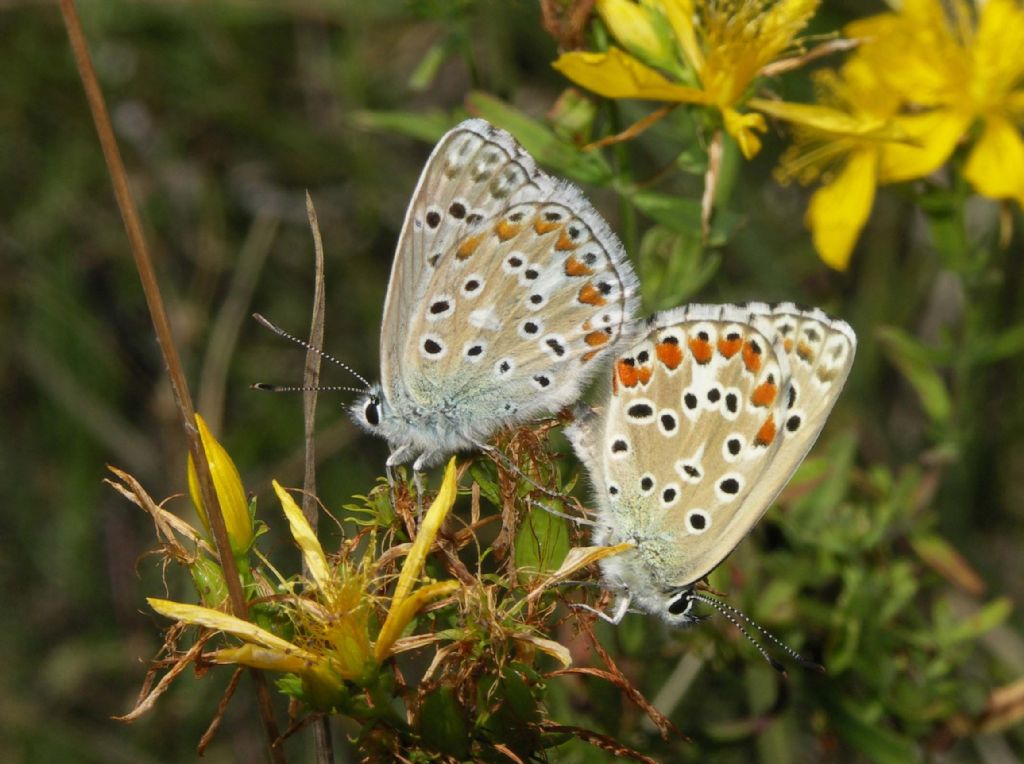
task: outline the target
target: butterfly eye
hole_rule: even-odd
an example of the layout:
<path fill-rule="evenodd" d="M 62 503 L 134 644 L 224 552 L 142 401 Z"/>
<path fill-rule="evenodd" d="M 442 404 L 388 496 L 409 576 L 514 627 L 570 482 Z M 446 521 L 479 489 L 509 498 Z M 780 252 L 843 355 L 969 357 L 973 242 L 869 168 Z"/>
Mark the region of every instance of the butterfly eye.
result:
<path fill-rule="evenodd" d="M 367 403 L 364 409 L 364 417 L 367 423 L 373 426 L 378 426 L 380 422 L 379 407 L 379 401 L 372 397 Z"/>
<path fill-rule="evenodd" d="M 685 591 L 668 605 L 668 610 L 670 614 L 677 616 L 686 614 L 692 606 L 693 602 L 689 591 Z"/>

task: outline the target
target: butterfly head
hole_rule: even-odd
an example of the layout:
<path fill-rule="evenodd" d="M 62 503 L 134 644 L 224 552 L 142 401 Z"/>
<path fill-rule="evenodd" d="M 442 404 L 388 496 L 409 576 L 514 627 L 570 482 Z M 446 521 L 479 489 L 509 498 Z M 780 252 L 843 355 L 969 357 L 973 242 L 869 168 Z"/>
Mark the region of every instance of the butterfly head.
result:
<path fill-rule="evenodd" d="M 369 432 L 379 433 L 382 423 L 386 420 L 388 412 L 384 398 L 379 384 L 374 384 L 351 405 L 350 413 L 354 421 Z"/>

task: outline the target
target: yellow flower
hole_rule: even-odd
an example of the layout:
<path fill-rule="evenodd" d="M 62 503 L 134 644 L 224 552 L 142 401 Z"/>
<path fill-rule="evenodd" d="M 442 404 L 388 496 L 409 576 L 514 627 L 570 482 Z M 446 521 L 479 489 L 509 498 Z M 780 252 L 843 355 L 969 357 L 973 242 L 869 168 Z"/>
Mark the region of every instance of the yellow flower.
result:
<path fill-rule="evenodd" d="M 196 413 L 196 422 L 221 511 L 233 551 L 237 554 L 247 551 L 253 539 L 253 525 L 245 493 L 238 470 L 225 449 L 214 437 L 201 416 Z M 206 530 L 210 530 L 208 515 L 200 493 L 195 467 L 190 454 L 188 462 L 188 477 L 189 491 L 196 510 Z"/>
<path fill-rule="evenodd" d="M 1016 0 L 987 0 L 974 23 L 969 4 L 955 1 L 951 18 L 939 0 L 906 0 L 900 13 L 884 13 L 849 25 L 845 33 L 864 42 L 838 75 L 829 71 L 818 75 L 819 99 L 868 128 L 866 132 L 797 120 L 796 141 L 783 160 L 779 176 L 807 183 L 821 178 L 825 183 L 813 196 L 806 216 L 817 251 L 826 263 L 839 270 L 846 268 L 854 245 L 869 213 L 877 185 L 921 178 L 943 166 L 959 143 L 971 136 L 975 123 L 982 123 L 964 167 L 965 176 L 979 193 L 997 199 L 1013 198 L 1024 205 L 1024 142 L 1020 133 L 1024 118 L 1024 7 Z M 752 105 L 787 120 L 786 105 L 760 104 L 754 99 Z M 871 122 L 891 128 L 870 129 Z"/>
<path fill-rule="evenodd" d="M 959 141 L 967 137 L 976 123 L 980 122 L 980 134 L 969 151 L 964 174 L 980 194 L 996 199 L 1015 199 L 1024 206 L 1024 140 L 1020 131 L 1024 125 L 1024 6 L 1017 0 L 990 0 L 976 5 L 962 0 L 947 6 L 938 0 L 906 0 L 900 13 L 881 14 L 849 25 L 846 33 L 866 39 L 860 53 L 875 69 L 884 83 L 904 99 L 907 109 L 931 121 L 931 129 L 947 135 L 949 144 L 945 156 L 935 156 L 931 166 L 919 168 L 920 176 L 942 165 Z"/>
<path fill-rule="evenodd" d="M 625 0 L 598 3 L 598 10 L 613 36 L 627 51 L 612 46 L 607 53 L 568 52 L 559 57 L 553 66 L 579 85 L 604 97 L 644 99 L 704 105 L 719 111 L 724 129 L 735 138 L 747 159 L 758 153 L 761 144 L 757 133 L 767 129 L 762 114 L 739 111 L 756 77 L 793 47 L 796 37 L 816 11 L 820 0 L 643 0 L 639 5 Z M 670 42 L 675 56 L 667 61 L 661 52 Z M 660 37 L 659 47 L 649 40 Z"/>
<path fill-rule="evenodd" d="M 375 667 L 402 648 L 395 643 L 418 612 L 430 601 L 449 595 L 461 586 L 457 581 L 433 582 L 414 588 L 441 525 L 454 504 L 456 495 L 455 458 L 448 463 L 440 492 L 429 509 L 403 565 L 390 607 L 375 641 L 371 638 L 372 613 L 376 600 L 372 593 L 373 560 L 357 568 L 344 561 L 333 566 L 295 500 L 274 480 L 273 485 L 294 538 L 301 551 L 311 580 L 310 590 L 316 597 L 302 596 L 291 616 L 296 625 L 296 641 L 288 641 L 254 624 L 210 608 L 150 598 L 149 603 L 159 613 L 182 622 L 222 631 L 242 640 L 243 646 L 218 650 L 213 657 L 218 662 L 245 665 L 260 669 L 300 675 L 312 701 L 319 697 L 327 708 L 329 699 L 338 697 L 341 680 L 363 681 Z"/>

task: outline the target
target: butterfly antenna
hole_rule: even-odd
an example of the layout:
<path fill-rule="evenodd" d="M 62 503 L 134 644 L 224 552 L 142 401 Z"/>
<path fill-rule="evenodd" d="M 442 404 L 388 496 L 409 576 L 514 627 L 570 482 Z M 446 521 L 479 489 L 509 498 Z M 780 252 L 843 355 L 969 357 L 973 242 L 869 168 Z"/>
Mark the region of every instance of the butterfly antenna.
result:
<path fill-rule="evenodd" d="M 729 621 L 755 646 L 770 665 L 782 674 L 786 674 L 784 666 L 770 656 L 764 646 L 757 642 L 740 622 L 741 620 L 754 628 L 766 639 L 777 646 L 798 663 L 804 667 L 813 669 L 821 673 L 825 672 L 824 667 L 804 657 L 773 634 L 740 610 L 722 601 L 691 592 L 692 598 L 713 608 Z"/>
<path fill-rule="evenodd" d="M 336 392 L 340 391 L 353 392 L 358 394 L 366 392 L 364 389 L 345 386 L 319 386 L 313 387 L 272 385 L 267 383 L 252 383 L 249 388 L 276 393 L 283 392 Z"/>
<path fill-rule="evenodd" d="M 568 520 L 578 525 L 583 525 L 593 527 L 602 526 L 602 524 L 586 518 L 560 511 L 548 506 L 544 503 L 530 500 L 531 507 L 535 506 L 552 515 L 564 519 Z M 545 493 L 551 493 L 546 490 Z"/>
<path fill-rule="evenodd" d="M 365 386 L 365 390 L 356 390 L 361 393 L 371 388 L 370 383 L 361 375 L 349 366 L 330 354 L 287 332 L 270 321 L 259 313 L 253 313 L 252 317 L 265 327 L 274 333 L 303 347 L 314 352 L 323 358 L 331 362 L 344 369 L 357 378 Z"/>

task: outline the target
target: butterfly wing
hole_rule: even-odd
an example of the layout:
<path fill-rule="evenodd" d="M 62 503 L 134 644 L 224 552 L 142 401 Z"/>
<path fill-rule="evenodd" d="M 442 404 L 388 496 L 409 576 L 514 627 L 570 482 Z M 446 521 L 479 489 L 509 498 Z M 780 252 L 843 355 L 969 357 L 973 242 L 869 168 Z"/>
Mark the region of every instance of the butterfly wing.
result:
<path fill-rule="evenodd" d="M 573 400 L 602 357 L 618 343 L 636 306 L 637 282 L 621 244 L 577 188 L 543 174 L 511 136 L 480 121 L 468 121 L 449 132 L 432 155 L 411 205 L 389 293 L 382 344 L 385 384 L 420 410 L 440 413 L 452 425 L 477 434 L 557 408 Z"/>
<path fill-rule="evenodd" d="M 774 307 L 752 304 L 745 306 L 692 306 L 656 316 L 650 335 L 617 360 L 607 409 L 596 422 L 585 422 L 578 438 L 587 442 L 582 455 L 601 467 L 592 471 L 615 540 L 637 539 L 640 564 L 649 567 L 646 576 L 666 591 L 695 582 L 715 568 L 759 520 L 815 441 L 848 375 L 855 348 L 855 338 L 849 326 L 818 311 L 801 311 L 790 303 Z"/>

